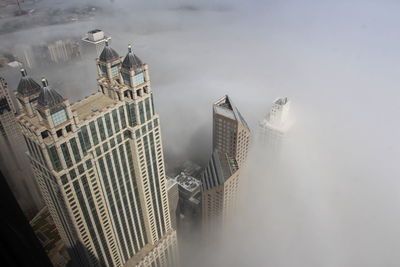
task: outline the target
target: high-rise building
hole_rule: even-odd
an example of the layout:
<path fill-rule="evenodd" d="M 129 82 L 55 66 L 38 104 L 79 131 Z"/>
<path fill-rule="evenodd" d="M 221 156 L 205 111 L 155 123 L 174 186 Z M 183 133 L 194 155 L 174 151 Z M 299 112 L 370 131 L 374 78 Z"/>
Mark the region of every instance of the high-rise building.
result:
<path fill-rule="evenodd" d="M 226 153 L 231 157 L 237 160 L 238 166 L 242 166 L 246 160 L 250 143 L 250 130 L 246 122 L 228 95 L 226 95 L 214 103 L 213 108 L 213 150 L 217 150 L 221 152 Z"/>
<path fill-rule="evenodd" d="M 49 58 L 48 58 L 50 62 L 59 63 L 66 62 L 74 58 L 79 58 L 80 56 L 79 46 L 79 42 L 73 40 L 67 39 L 65 40 L 59 40 L 52 42 L 51 42 L 46 45 L 48 50 Z"/>
<path fill-rule="evenodd" d="M 0 166 L 21 207 L 27 217 L 31 217 L 43 206 L 40 194 L 36 184 L 34 181 L 32 172 L 29 166 L 28 158 L 25 154 L 26 148 L 20 127 L 15 117 L 15 108 L 8 91 L 8 86 L 4 79 L 0 77 L 0 157 L 1 161 Z M 30 82 L 29 77 L 26 76 L 25 70 L 23 70 L 23 78 L 18 86 L 18 90 L 22 91 L 25 86 L 25 82 Z M 30 86 L 35 86 L 33 81 Z"/>
<path fill-rule="evenodd" d="M 175 230 L 177 227 L 177 215 L 178 209 L 179 195 L 178 186 L 177 182 L 173 179 L 171 178 L 167 178 L 167 186 L 168 198 L 170 215 L 171 223 L 172 226 Z"/>
<path fill-rule="evenodd" d="M 231 99 L 226 95 L 213 104 L 213 154 L 207 166 L 202 175 L 202 219 L 204 228 L 209 228 L 213 224 L 223 222 L 230 216 L 236 204 L 237 194 L 239 187 L 239 168 L 244 166 L 247 157 L 250 141 L 250 129 Z"/>
<path fill-rule="evenodd" d="M 49 85 L 46 79 L 42 80 L 43 85 L 39 92 L 33 91 L 26 95 L 16 94 L 21 113 L 18 117 L 29 149 L 29 154 L 36 177 L 48 208 L 62 239 L 70 249 L 72 259 L 82 266 L 172 266 L 177 260 L 177 243 L 176 232 L 171 226 L 168 203 L 159 117 L 154 108 L 148 65 L 142 62 L 132 51 L 130 47 L 125 58 L 119 56 L 115 50 L 106 45 L 97 61 L 98 79 L 98 91 L 82 100 L 72 104 Z"/>
<path fill-rule="evenodd" d="M 200 221 L 201 217 L 201 182 L 194 177 L 184 172 L 182 172 L 173 178 L 179 186 L 179 201 L 178 206 L 179 216 L 178 221 L 179 231 L 184 232 L 189 232 L 194 230 L 197 226 Z M 184 168 L 187 169 L 191 168 Z"/>
<path fill-rule="evenodd" d="M 111 38 L 112 37 L 105 36 L 104 32 L 102 30 L 96 29 L 88 32 L 86 36 L 82 38 L 82 44 L 83 54 L 89 54 L 93 52 L 95 52 L 96 56 L 99 57 L 104 48 L 106 44 L 104 43 L 109 42 L 110 42 Z"/>
<path fill-rule="evenodd" d="M 1 250 L 0 257 L 2 266 L 17 267 L 25 267 L 36 266 L 49 267 L 53 266 L 36 236 L 19 206 L 4 177 L 0 170 L 0 197 L 1 195 L 0 207 L 2 215 L 0 221 Z"/>
<path fill-rule="evenodd" d="M 286 98 L 279 98 L 274 101 L 270 111 L 264 119 L 259 123 L 258 138 L 261 146 L 268 156 L 277 155 L 279 152 L 281 145 L 283 136 L 288 130 L 290 128 L 291 122 L 289 118 L 290 105 L 290 101 Z"/>

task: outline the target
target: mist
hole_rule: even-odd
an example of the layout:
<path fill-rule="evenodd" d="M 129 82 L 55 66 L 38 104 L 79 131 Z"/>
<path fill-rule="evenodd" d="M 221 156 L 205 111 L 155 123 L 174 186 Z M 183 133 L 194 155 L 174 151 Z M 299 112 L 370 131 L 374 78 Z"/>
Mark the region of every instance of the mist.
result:
<path fill-rule="evenodd" d="M 1 35 L 0 44 L 2 48 L 16 43 L 35 44 L 62 34 L 64 37 L 82 35 L 94 28 L 102 29 L 112 37 L 112 47 L 122 55 L 126 53 L 128 44 L 132 43 L 136 54 L 149 65 L 156 110 L 160 115 L 167 170 L 188 158 L 204 164 L 211 154 L 212 102 L 228 93 L 252 129 L 253 139 L 252 150 L 247 167 L 242 174 L 244 182 L 237 217 L 226 228 L 222 245 L 203 250 L 198 248 L 196 238 L 185 244 L 192 257 L 184 260 L 184 266 L 333 266 L 399 266 L 400 228 L 400 172 L 399 117 L 400 111 L 398 86 L 400 74 L 399 2 L 395 1 L 225 1 L 113 1 L 44 1 L 40 3 L 49 7 L 62 8 L 85 3 L 99 6 L 99 11 L 92 18 L 65 24 L 46 26 L 41 25 Z M 276 97 L 286 96 L 292 101 L 291 114 L 295 122 L 286 136 L 278 162 L 273 166 L 266 164 L 265 153 L 256 141 L 257 124 L 266 114 Z M 94 59 L 84 59 L 78 62 L 50 68 L 28 70 L 37 79 L 45 75 L 51 84 L 55 83 L 61 94 L 73 102 L 96 91 L 96 68 Z M 1 70 L 0 75 L 7 79 L 10 89 L 16 88 L 19 77 L 19 70 Z"/>

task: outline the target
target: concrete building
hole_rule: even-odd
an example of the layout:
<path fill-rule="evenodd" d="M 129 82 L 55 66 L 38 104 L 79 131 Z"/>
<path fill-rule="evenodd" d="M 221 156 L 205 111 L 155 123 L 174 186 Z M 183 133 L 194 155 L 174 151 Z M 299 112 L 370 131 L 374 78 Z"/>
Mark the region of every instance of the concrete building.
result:
<path fill-rule="evenodd" d="M 236 204 L 237 195 L 239 187 L 239 167 L 243 167 L 247 158 L 248 151 L 250 143 L 250 130 L 245 121 L 236 107 L 228 96 L 223 97 L 213 104 L 213 153 L 211 158 L 201 177 L 202 201 L 202 214 L 203 228 L 208 229 L 221 226 L 224 222 L 232 213 Z"/>
<path fill-rule="evenodd" d="M 68 40 L 59 40 L 46 44 L 48 51 L 49 56 L 48 57 L 49 62 L 58 63 L 66 62 L 75 58 L 79 58 L 80 57 L 80 53 L 79 42 L 77 41 L 66 39 Z"/>
<path fill-rule="evenodd" d="M 270 156 L 275 155 L 275 156 L 279 153 L 282 143 L 282 139 L 284 135 L 289 129 L 291 125 L 291 121 L 289 116 L 290 106 L 290 101 L 286 98 L 279 98 L 274 101 L 270 111 L 264 119 L 259 123 L 258 136 L 258 140 L 262 148 L 266 155 Z"/>
<path fill-rule="evenodd" d="M 0 162 L 0 166 L 22 209 L 28 218 L 32 218 L 37 211 L 43 206 L 40 194 L 37 186 L 33 178 L 33 174 L 29 164 L 28 157 L 24 154 L 27 149 L 24 141 L 20 127 L 15 117 L 15 107 L 8 91 L 8 87 L 6 81 L 0 77 Z M 25 70 L 22 70 L 23 77 L 17 89 L 21 91 L 28 86 L 35 87 L 35 82 L 28 77 Z"/>
<path fill-rule="evenodd" d="M 105 43 L 108 42 L 110 43 L 111 39 L 111 37 L 105 36 L 104 32 L 102 30 L 96 29 L 88 32 L 86 36 L 82 38 L 82 46 L 83 54 L 90 54 L 94 52 L 95 52 L 97 58 L 98 57 L 99 57 L 105 46 Z"/>
<path fill-rule="evenodd" d="M 179 195 L 179 191 L 177 182 L 173 179 L 171 178 L 167 178 L 167 187 L 168 197 L 170 216 L 171 220 L 171 224 L 174 229 L 177 229 L 177 217 L 179 210 L 178 211 Z"/>
<path fill-rule="evenodd" d="M 54 267 L 64 267 L 68 266 L 70 259 L 67 249 L 64 243 L 61 239 L 58 233 L 55 225 L 50 215 L 48 208 L 44 207 L 30 222 L 30 224 L 45 251 Z"/>
<path fill-rule="evenodd" d="M 189 175 L 184 172 L 179 173 L 181 174 L 176 175 L 173 179 L 177 183 L 179 192 L 179 196 L 178 211 L 179 211 L 178 224 L 179 229 L 183 231 L 190 231 L 197 227 L 198 224 L 201 220 L 201 181 L 190 175 Z"/>
<path fill-rule="evenodd" d="M 159 117 L 154 108 L 148 65 L 142 62 L 132 51 L 130 46 L 125 57 L 121 57 L 107 43 L 97 61 L 98 81 L 98 92 L 72 104 L 49 85 L 46 79 L 42 79 L 42 87 L 25 95 L 16 93 L 21 114 L 17 117 L 28 145 L 32 166 L 46 204 L 62 239 L 70 250 L 70 254 L 75 263 L 82 266 L 175 266 L 177 259 L 177 244 L 176 231 L 172 228 L 169 211 Z"/>
<path fill-rule="evenodd" d="M 250 143 L 250 129 L 231 99 L 226 95 L 214 103 L 213 108 L 213 150 L 217 150 L 221 152 L 226 153 L 231 157 L 236 159 L 239 166 L 242 166 L 247 158 L 248 151 Z"/>

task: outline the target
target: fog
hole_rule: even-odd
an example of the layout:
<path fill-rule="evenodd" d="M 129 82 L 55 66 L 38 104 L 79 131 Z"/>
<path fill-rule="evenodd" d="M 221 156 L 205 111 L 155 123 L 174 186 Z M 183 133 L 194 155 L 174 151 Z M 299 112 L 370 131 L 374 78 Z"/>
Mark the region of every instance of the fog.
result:
<path fill-rule="evenodd" d="M 223 1 L 153 1 L 151 5 L 145 1 L 117 1 L 89 1 L 102 9 L 93 18 L 66 24 L 39 26 L 2 35 L 0 41 L 1 48 L 14 43 L 38 43 L 44 39 L 61 35 L 82 35 L 94 28 L 102 29 L 112 36 L 112 47 L 122 55 L 126 53 L 128 43 L 132 43 L 136 54 L 149 65 L 156 110 L 160 114 L 163 140 L 167 167 L 188 158 L 205 164 L 211 152 L 212 102 L 228 93 L 251 127 L 254 137 L 257 131 L 257 122 L 265 116 L 273 100 L 284 95 L 292 101 L 291 114 L 295 122 L 286 136 L 280 160 L 272 167 L 267 164 L 255 138 L 247 168 L 243 172 L 244 184 L 237 216 L 226 228 L 226 236 L 221 246 L 213 246 L 206 255 L 200 251 L 189 253 L 194 257 L 183 263 L 187 266 L 347 266 L 399 266 L 400 228 L 400 172 L 399 117 L 400 111 L 398 86 L 400 74 L 399 1 Z M 49 79 L 50 84 L 57 83 L 59 91 L 73 102 L 82 97 L 96 91 L 96 71 L 94 59 L 46 69 L 31 69 L 31 73 L 37 80 L 44 75 Z M 48 5 L 60 8 L 88 2 L 76 1 L 42 1 L 41 5 Z M 8 70 L 0 73 L 9 81 L 10 88 L 17 85 L 19 73 Z"/>

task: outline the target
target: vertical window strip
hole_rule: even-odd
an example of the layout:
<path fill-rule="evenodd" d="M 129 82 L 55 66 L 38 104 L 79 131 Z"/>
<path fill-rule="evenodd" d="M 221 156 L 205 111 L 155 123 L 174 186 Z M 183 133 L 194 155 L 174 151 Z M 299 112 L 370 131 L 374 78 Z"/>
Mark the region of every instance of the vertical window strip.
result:
<path fill-rule="evenodd" d="M 152 157 L 153 172 L 154 172 L 156 188 L 157 192 L 158 200 L 158 207 L 161 219 L 161 225 L 163 235 L 165 232 L 165 225 L 163 213 L 163 209 L 162 200 L 161 201 L 162 196 L 160 188 L 160 179 L 158 170 L 157 165 L 156 149 L 155 148 L 154 137 L 153 133 L 150 133 L 150 146 Z"/>
<path fill-rule="evenodd" d="M 112 113 L 112 117 L 113 119 L 115 132 L 118 133 L 120 129 L 118 117 L 118 112 L 117 110 L 113 110 Z"/>
<path fill-rule="evenodd" d="M 128 244 L 128 256 L 131 257 L 131 255 L 135 252 L 131 249 L 131 244 L 133 244 L 133 239 L 132 237 L 134 234 L 132 227 L 133 223 L 131 222 L 132 217 L 130 213 L 129 205 L 127 200 L 128 196 L 127 196 L 124 183 L 127 179 L 128 178 L 124 176 L 121 171 L 121 166 L 118 159 L 117 148 L 112 151 L 114 162 L 114 166 L 117 174 L 120 192 L 119 192 L 122 199 L 121 204 L 123 203 L 124 207 L 123 210 L 122 208 L 124 214 L 123 223 L 124 229 L 126 234 L 125 235 Z M 129 227 L 130 225 L 129 230 L 128 229 L 128 225 Z"/>
<path fill-rule="evenodd" d="M 88 150 L 91 148 L 91 144 L 87 128 L 87 126 L 83 126 L 80 128 L 80 132 L 81 132 L 84 145 L 85 149 Z"/>
<path fill-rule="evenodd" d="M 61 148 L 64 158 L 66 164 L 68 168 L 72 166 L 73 165 L 71 157 L 67 146 L 66 143 L 62 143 L 64 144 L 61 144 Z"/>
<path fill-rule="evenodd" d="M 81 157 L 79 151 L 79 149 L 76 142 L 75 138 L 71 138 L 70 140 L 70 144 L 72 149 L 76 164 L 77 163 L 81 161 Z"/>
<path fill-rule="evenodd" d="M 145 117 L 144 112 L 143 101 L 139 102 L 139 111 L 140 119 L 140 123 L 143 124 L 145 123 Z"/>
<path fill-rule="evenodd" d="M 128 161 L 130 172 L 132 179 L 132 185 L 134 190 L 134 194 L 136 207 L 136 212 L 133 212 L 135 216 L 135 224 L 137 229 L 140 229 L 141 239 L 139 240 L 140 244 L 140 250 L 143 246 L 144 247 L 147 242 L 147 236 L 144 232 L 144 219 L 139 192 L 135 173 L 132 155 L 132 153 L 128 141 L 125 145 L 126 153 Z M 120 152 L 121 158 L 125 157 L 125 156 L 122 145 L 120 148 Z M 123 164 L 124 170 L 128 171 L 127 169 L 126 162 L 122 160 Z M 133 203 L 133 199 L 130 199 L 131 203 Z M 132 196 L 132 193 L 129 195 Z M 140 223 L 139 221 L 140 218 Z"/>
<path fill-rule="evenodd" d="M 106 135 L 103 122 L 102 119 L 103 118 L 98 118 L 97 121 L 98 126 L 101 139 L 103 142 L 106 138 Z"/>
<path fill-rule="evenodd" d="M 110 266 L 111 264 L 112 266 L 112 260 L 109 249 L 108 248 L 105 236 L 99 219 L 98 212 L 93 199 L 86 176 L 82 176 L 82 182 L 83 186 L 86 196 L 87 201 L 89 204 L 92 214 L 97 230 L 99 236 L 108 261 Z"/>
<path fill-rule="evenodd" d="M 157 235 L 160 240 L 162 235 L 161 233 L 160 224 L 160 218 L 161 214 L 159 214 L 159 211 L 157 207 L 157 199 L 158 197 L 156 189 L 155 180 L 152 169 L 151 168 L 151 161 L 149 147 L 149 143 L 148 136 L 143 136 L 146 159 L 146 161 L 148 176 L 148 178 L 151 194 L 153 206 L 153 211 L 155 216 L 156 224 Z"/>
<path fill-rule="evenodd" d="M 52 146 L 48 148 L 48 153 L 54 170 L 58 171 L 57 172 L 61 170 L 62 166 L 58 155 L 57 150 L 55 146 Z"/>
<path fill-rule="evenodd" d="M 97 131 L 95 125 L 96 124 L 92 121 L 91 123 L 90 121 L 89 127 L 90 129 L 93 142 L 94 145 L 97 145 L 98 143 L 98 138 Z"/>
<path fill-rule="evenodd" d="M 106 113 L 108 114 L 105 114 L 104 119 L 105 117 L 107 131 L 108 133 L 108 137 L 109 137 L 113 135 L 113 131 L 111 123 L 110 113 Z"/>
<path fill-rule="evenodd" d="M 98 239 L 94 230 L 93 223 L 89 215 L 88 208 L 84 200 L 84 197 L 79 184 L 79 180 L 76 180 L 73 184 L 78 200 L 79 204 L 80 207 L 84 216 L 85 222 L 89 231 L 91 238 L 92 241 L 95 247 L 95 250 L 100 262 L 104 264 L 104 257 L 99 244 Z M 82 180 L 84 177 L 83 175 Z"/>
<path fill-rule="evenodd" d="M 150 106 L 150 98 L 146 98 L 145 103 L 146 112 L 147 120 L 150 120 L 152 115 L 151 113 Z"/>
<path fill-rule="evenodd" d="M 119 113 L 121 121 L 121 127 L 122 129 L 126 128 L 126 121 L 124 108 L 122 105 L 119 109 Z"/>

